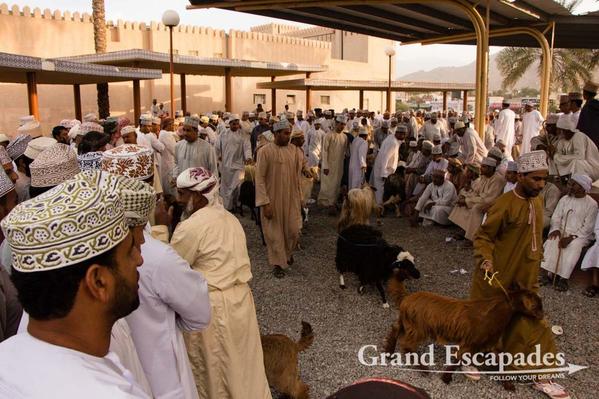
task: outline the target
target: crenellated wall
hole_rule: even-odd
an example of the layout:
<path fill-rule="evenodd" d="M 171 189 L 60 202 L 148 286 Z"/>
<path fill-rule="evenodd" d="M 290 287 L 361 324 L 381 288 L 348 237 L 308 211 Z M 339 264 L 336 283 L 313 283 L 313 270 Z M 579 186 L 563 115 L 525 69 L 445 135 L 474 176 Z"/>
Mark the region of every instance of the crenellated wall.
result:
<path fill-rule="evenodd" d="M 357 35 L 347 36 L 344 44 L 346 55 L 364 62 L 342 61 L 332 57 L 334 43 L 304 38 L 310 33 L 334 31 L 321 28 L 301 28 L 293 25 L 269 24 L 253 28 L 250 32 L 233 30 L 227 31 L 206 27 L 183 25 L 174 28 L 174 51 L 181 55 L 326 65 L 330 70 L 313 76 L 353 79 L 386 79 L 387 73 L 384 51 L 379 55 L 373 53 L 373 49 L 385 48 L 391 41 Z M 84 13 L 14 6 L 0 3 L 0 51 L 46 58 L 60 57 L 95 53 L 91 14 Z M 169 52 L 169 29 L 159 22 L 144 23 L 118 20 L 107 22 L 107 51 L 131 49 L 144 49 L 161 52 Z M 224 108 L 224 79 L 216 77 L 187 76 L 187 97 L 188 109 L 193 112 L 206 112 Z M 48 133 L 57 120 L 74 117 L 72 86 L 39 86 L 38 91 L 42 124 Z M 0 84 L 0 107 L 4 110 L 0 116 L 0 132 L 12 135 L 19 117 L 28 112 L 25 85 Z M 270 109 L 270 90 L 256 90 L 256 84 L 269 78 L 233 78 L 233 112 L 254 109 L 253 94 L 266 94 L 265 108 Z M 132 87 L 130 83 L 110 84 L 111 114 L 133 116 Z M 148 108 L 155 97 L 168 108 L 169 86 L 168 76 L 164 75 L 162 80 L 141 82 L 142 111 Z M 331 95 L 331 108 L 357 107 L 357 93 L 339 92 L 335 93 L 313 92 L 312 106 L 320 105 L 320 95 Z M 296 103 L 289 106 L 293 110 L 305 108 L 305 92 L 280 90 L 277 95 L 278 111 L 282 109 L 288 95 L 295 95 Z M 97 112 L 95 85 L 82 86 L 82 104 L 84 113 Z M 379 93 L 373 93 L 373 99 L 367 94 L 371 108 L 380 109 Z M 178 76 L 175 76 L 176 109 L 180 107 Z M 289 79 L 305 77 L 298 75 L 278 79 Z"/>

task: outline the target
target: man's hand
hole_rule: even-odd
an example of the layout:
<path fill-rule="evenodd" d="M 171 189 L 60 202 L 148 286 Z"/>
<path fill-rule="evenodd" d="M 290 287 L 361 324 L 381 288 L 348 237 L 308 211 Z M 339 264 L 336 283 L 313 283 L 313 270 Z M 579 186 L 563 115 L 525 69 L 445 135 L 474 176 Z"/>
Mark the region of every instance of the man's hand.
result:
<path fill-rule="evenodd" d="M 423 210 L 426 212 L 430 210 L 435 204 L 434 202 L 431 202 L 425 205 Z"/>
<path fill-rule="evenodd" d="M 480 267 L 482 269 L 480 270 L 486 271 L 490 273 L 493 273 L 494 271 L 494 267 L 492 261 L 488 260 L 484 260 Z"/>
<path fill-rule="evenodd" d="M 559 244 L 561 249 L 568 247 L 570 243 L 574 240 L 575 237 L 573 236 L 567 236 L 569 237 L 565 237 L 561 238 Z"/>
<path fill-rule="evenodd" d="M 166 202 L 161 195 L 157 200 L 156 204 L 154 218 L 155 216 L 155 221 L 156 225 L 163 225 L 170 226 L 172 222 L 173 216 L 173 212 L 174 210 L 172 206 L 167 209 Z"/>
<path fill-rule="evenodd" d="M 273 216 L 273 213 L 272 208 L 270 204 L 267 204 L 261 207 L 262 211 L 265 218 L 270 220 Z"/>
<path fill-rule="evenodd" d="M 549 233 L 551 234 L 548 235 L 548 239 L 552 239 L 550 240 L 561 238 L 561 232 L 559 230 L 555 230 Z"/>
<path fill-rule="evenodd" d="M 324 169 L 323 171 L 324 175 L 328 176 L 329 174 L 329 169 Z"/>

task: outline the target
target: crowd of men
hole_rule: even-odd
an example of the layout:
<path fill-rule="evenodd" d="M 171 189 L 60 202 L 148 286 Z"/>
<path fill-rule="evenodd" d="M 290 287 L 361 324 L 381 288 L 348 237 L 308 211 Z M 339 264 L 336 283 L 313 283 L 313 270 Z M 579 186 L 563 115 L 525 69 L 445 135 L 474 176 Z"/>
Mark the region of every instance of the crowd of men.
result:
<path fill-rule="evenodd" d="M 475 242 L 475 250 L 483 254 L 501 228 L 524 216 L 520 211 L 498 212 L 522 201 L 531 240 L 522 242 L 541 264 L 542 282 L 564 292 L 577 263 L 592 271 L 593 283 L 583 292 L 590 297 L 599 294 L 599 245 L 590 246 L 599 230 L 596 201 L 588 195 L 599 178 L 599 101 L 595 99 L 598 85 L 588 82 L 581 95 L 573 92 L 560 98 L 560 113 L 544 117 L 528 103 L 519 117 L 506 101 L 501 111 L 487 114 L 485 131 L 479 135 L 469 115 L 452 112 L 377 114 L 363 110 L 315 110 L 274 115 L 259 108 L 241 115 L 217 112 L 203 115 L 178 113 L 173 117 L 156 104 L 135 123 L 124 117 L 101 120 L 91 113 L 80 120 L 62 120 L 47 137 L 33 116 L 22 117 L 13 137 L 0 135 L 0 218 L 2 222 L 0 257 L 0 354 L 0 397 L 44 397 L 51 391 L 55 397 L 270 398 L 252 293 L 248 285 L 252 275 L 245 234 L 234 213 L 239 211 L 241 184 L 251 181 L 273 276 L 283 278 L 293 259 L 308 206 L 315 203 L 335 216 L 347 192 L 371 184 L 380 213 L 393 203 L 414 227 L 455 224 L 463 230 L 455 239 Z M 490 248 L 480 262 L 488 269 L 504 267 Z M 555 384 L 539 388 L 552 397 L 564 397 Z M 544 245 L 533 232 L 545 229 Z M 507 203 L 505 192 L 515 197 Z"/>

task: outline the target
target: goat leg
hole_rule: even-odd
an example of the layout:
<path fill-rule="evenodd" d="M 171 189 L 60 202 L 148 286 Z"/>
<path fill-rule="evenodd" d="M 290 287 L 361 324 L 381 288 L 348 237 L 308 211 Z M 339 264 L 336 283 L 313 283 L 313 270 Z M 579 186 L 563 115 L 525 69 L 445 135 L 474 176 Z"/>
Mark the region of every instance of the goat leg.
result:
<path fill-rule="evenodd" d="M 384 288 L 381 281 L 380 280 L 376 282 L 376 287 L 380 293 L 383 304 L 383 308 L 389 308 L 389 305 L 386 299 Z"/>
<path fill-rule="evenodd" d="M 346 286 L 344 281 L 344 277 L 342 273 L 340 273 L 339 276 L 339 285 L 341 289 L 346 289 Z"/>
<path fill-rule="evenodd" d="M 384 351 L 386 354 L 390 354 L 394 352 L 397 344 L 397 340 L 399 335 L 400 329 L 400 324 L 399 319 L 392 324 L 391 329 L 388 334 L 384 342 Z"/>

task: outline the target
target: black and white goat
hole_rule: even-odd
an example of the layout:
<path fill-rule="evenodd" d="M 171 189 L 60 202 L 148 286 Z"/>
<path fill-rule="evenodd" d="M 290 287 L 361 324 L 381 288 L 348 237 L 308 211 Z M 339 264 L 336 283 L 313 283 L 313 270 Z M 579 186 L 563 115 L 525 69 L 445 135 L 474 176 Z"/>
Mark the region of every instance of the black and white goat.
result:
<path fill-rule="evenodd" d="M 389 308 L 383 285 L 392 275 L 394 269 L 402 269 L 406 271 L 405 276 L 418 279 L 421 273 L 416 269 L 413 256 L 398 245 L 389 245 L 383 238 L 381 231 L 369 225 L 358 224 L 350 226 L 339 233 L 337 241 L 336 260 L 336 268 L 340 275 L 340 288 L 345 289 L 344 273 L 350 272 L 357 274 L 360 282 L 359 294 L 363 295 L 365 285 L 374 284 L 380 293 L 384 308 Z"/>

